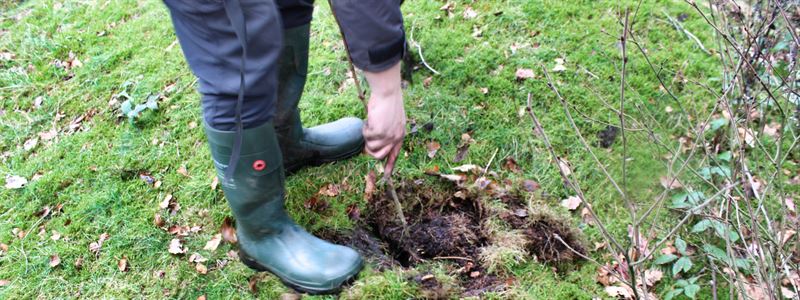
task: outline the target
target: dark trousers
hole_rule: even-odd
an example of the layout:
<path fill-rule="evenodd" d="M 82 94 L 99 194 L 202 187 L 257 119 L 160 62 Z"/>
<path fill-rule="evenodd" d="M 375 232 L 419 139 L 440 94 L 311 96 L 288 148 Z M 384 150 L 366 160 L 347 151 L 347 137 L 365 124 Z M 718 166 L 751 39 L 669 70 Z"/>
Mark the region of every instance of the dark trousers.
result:
<path fill-rule="evenodd" d="M 283 42 L 282 29 L 306 25 L 311 21 L 313 10 L 313 0 L 163 0 L 170 12 L 174 28 L 185 57 L 192 71 L 198 78 L 204 121 L 217 130 L 233 131 L 237 126 L 236 113 L 238 96 L 243 93 L 240 116 L 244 129 L 256 127 L 274 118 L 278 88 L 278 71 Z M 379 71 L 389 68 L 399 61 L 403 51 L 404 39 L 400 0 L 334 0 L 334 9 L 339 17 L 355 66 L 368 71 Z M 231 2 L 237 4 L 232 10 Z"/>

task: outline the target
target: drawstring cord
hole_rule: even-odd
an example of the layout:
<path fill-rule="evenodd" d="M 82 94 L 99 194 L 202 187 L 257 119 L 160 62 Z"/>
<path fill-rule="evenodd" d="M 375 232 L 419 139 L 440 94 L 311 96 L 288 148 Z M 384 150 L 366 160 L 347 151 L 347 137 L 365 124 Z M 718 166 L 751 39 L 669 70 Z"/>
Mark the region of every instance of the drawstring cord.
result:
<path fill-rule="evenodd" d="M 241 152 L 241 148 L 243 140 L 242 108 L 244 99 L 245 89 L 245 71 L 247 52 L 247 37 L 245 17 L 239 0 L 224 0 L 224 8 L 236 35 L 242 47 L 242 53 L 240 67 L 240 86 L 235 109 L 236 135 L 232 151 L 224 179 L 227 183 L 232 184 L 232 180 Z"/>

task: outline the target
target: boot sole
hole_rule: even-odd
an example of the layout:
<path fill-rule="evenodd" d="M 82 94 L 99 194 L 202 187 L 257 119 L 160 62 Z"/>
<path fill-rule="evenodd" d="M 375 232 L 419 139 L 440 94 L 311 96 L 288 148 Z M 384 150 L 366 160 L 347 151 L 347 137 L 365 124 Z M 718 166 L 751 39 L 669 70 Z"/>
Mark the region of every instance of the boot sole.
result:
<path fill-rule="evenodd" d="M 239 257 L 243 264 L 252 269 L 259 272 L 268 272 L 278 278 L 285 285 L 299 292 L 311 295 L 316 295 L 337 294 L 341 292 L 343 286 L 348 285 L 353 282 L 363 267 L 363 262 L 358 268 L 355 273 L 354 273 L 339 286 L 332 289 L 321 289 L 305 287 L 301 285 L 293 283 L 282 278 L 265 266 L 259 263 L 240 248 L 239 253 Z"/>
<path fill-rule="evenodd" d="M 284 171 L 287 176 L 291 175 L 305 167 L 313 167 L 349 158 L 354 156 L 358 154 L 363 150 L 364 146 L 364 142 L 362 142 L 358 148 L 355 148 L 349 152 L 344 153 L 338 156 L 329 158 L 312 160 L 302 161 L 296 163 L 291 166 L 284 165 Z"/>

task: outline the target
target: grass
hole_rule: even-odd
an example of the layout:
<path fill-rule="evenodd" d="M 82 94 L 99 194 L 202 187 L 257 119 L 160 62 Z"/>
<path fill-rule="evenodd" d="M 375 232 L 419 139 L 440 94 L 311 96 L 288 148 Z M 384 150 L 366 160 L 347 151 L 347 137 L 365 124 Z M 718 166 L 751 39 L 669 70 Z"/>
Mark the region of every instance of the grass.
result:
<path fill-rule="evenodd" d="M 166 224 L 199 225 L 203 230 L 184 239 L 186 248 L 209 259 L 208 265 L 226 258 L 227 244 L 212 252 L 201 250 L 230 212 L 220 190 L 210 189 L 214 172 L 200 127 L 199 95 L 175 38 L 166 9 L 157 1 L 113 1 L 101 2 L 34 0 L 22 3 L 0 1 L 0 52 L 13 53 L 12 59 L 0 60 L 0 131 L 1 174 L 40 178 L 19 190 L 0 189 L 0 241 L 10 248 L 0 256 L 0 278 L 11 282 L 0 289 L 0 298 L 194 298 L 205 293 L 210 298 L 276 298 L 289 290 L 271 275 L 257 281 L 258 294 L 251 293 L 247 283 L 253 272 L 236 261 L 202 276 L 187 259 L 166 252 L 172 236 L 152 224 L 160 202 L 171 193 L 182 207 L 175 215 L 164 214 Z M 528 93 L 534 94 L 534 105 L 559 154 L 571 162 L 596 210 L 614 235 L 625 237 L 628 224 L 616 216 L 627 213 L 623 204 L 576 139 L 560 105 L 543 80 L 539 65 L 552 69 L 556 58 L 566 59 L 567 71 L 553 74 L 563 95 L 588 118 L 577 118 L 579 128 L 593 142 L 606 123 L 617 124 L 616 114 L 600 100 L 616 103 L 619 93 L 619 11 L 636 8 L 634 1 L 592 1 L 496 0 L 475 2 L 457 0 L 452 17 L 440 9 L 443 1 L 405 1 L 406 28 L 422 46 L 427 61 L 442 74 L 434 76 L 424 67 L 415 72 L 414 82 L 405 92 L 408 115 L 419 124 L 434 122 L 435 130 L 408 137 L 396 177 L 417 177 L 437 164 L 444 170 L 467 162 L 485 166 L 497 150 L 491 169 L 507 175 L 536 180 L 550 196 L 543 199 L 556 209 L 559 199 L 569 196 L 539 139 L 534 139 L 529 118 L 518 114 Z M 377 163 L 363 155 L 344 162 L 304 170 L 287 179 L 288 211 L 310 231 L 353 227 L 344 210 L 353 203 L 363 208 L 364 174 Z M 301 108 L 305 125 L 321 124 L 348 115 L 365 116 L 352 84 L 339 92 L 348 71 L 338 33 L 325 1 L 318 1 L 313 28 L 309 78 Z M 706 42 L 711 33 L 686 5 L 670 1 L 646 1 L 638 10 L 634 24 L 653 61 L 666 70 L 681 70 L 684 76 L 714 86 L 716 62 L 663 20 L 663 13 L 690 15 L 683 25 Z M 563 273 L 530 259 L 510 269 L 517 282 L 506 294 L 486 295 L 490 298 L 587 299 L 606 296 L 594 279 L 596 267 L 589 263 L 573 266 Z M 380 272 L 368 267 L 342 295 L 347 298 L 412 298 L 420 292 L 409 276 L 428 271 L 447 281 L 446 264 L 437 262 L 406 270 L 400 268 Z M 658 190 L 658 177 L 664 174 L 663 158 L 652 155 L 657 146 L 636 134 L 631 136 L 629 187 L 635 200 L 646 204 Z M 631 49 L 627 97 L 647 100 L 645 109 L 668 122 L 664 107 L 671 104 L 641 56 Z M 145 111 L 133 124 L 119 118 L 119 104 L 108 105 L 123 90 L 139 103 L 154 93 L 163 95 L 157 111 Z M 304 209 L 304 201 L 329 182 L 345 186 L 324 214 Z M 704 112 L 714 100 L 701 88 L 677 91 L 685 105 Z M 475 141 L 465 162 L 452 162 L 463 132 L 470 132 Z M 595 150 L 617 176 L 622 143 L 617 142 L 610 151 Z M 515 157 L 524 171 L 522 175 L 506 174 L 498 163 L 507 156 Z M 53 128 L 59 133 L 52 141 L 39 138 L 36 148 L 24 150 L 23 143 Z M 111 234 L 97 256 L 89 251 L 89 245 L 105 232 Z M 443 147 L 433 159 L 428 158 L 424 146 L 429 139 L 439 141 Z M 518 82 L 514 74 L 518 68 L 534 69 L 538 78 Z M 63 213 L 41 219 L 35 212 L 63 203 Z M 70 53 L 83 64 L 69 70 L 56 66 L 55 60 L 70 61 Z M 162 184 L 156 189 L 139 179 L 138 172 L 147 171 Z M 69 123 L 90 111 L 97 112 L 72 132 Z M 599 241 L 597 228 L 580 224 L 589 241 Z M 467 4 L 480 13 L 476 19 L 464 19 L 461 15 Z M 130 264 L 126 273 L 119 270 L 116 263 L 125 256 Z M 57 253 L 62 263 L 53 269 L 47 263 Z M 678 125 L 658 132 L 665 136 L 683 129 Z M 19 239 L 12 232 L 16 227 L 29 234 Z M 176 172 L 184 164 L 190 176 Z M 657 220 L 672 222 L 664 212 Z M 36 97 L 43 99 L 40 107 L 34 107 Z M 432 75 L 429 87 L 421 84 Z M 73 265 L 82 258 L 82 269 Z M 49 238 L 57 231 L 59 240 Z"/>

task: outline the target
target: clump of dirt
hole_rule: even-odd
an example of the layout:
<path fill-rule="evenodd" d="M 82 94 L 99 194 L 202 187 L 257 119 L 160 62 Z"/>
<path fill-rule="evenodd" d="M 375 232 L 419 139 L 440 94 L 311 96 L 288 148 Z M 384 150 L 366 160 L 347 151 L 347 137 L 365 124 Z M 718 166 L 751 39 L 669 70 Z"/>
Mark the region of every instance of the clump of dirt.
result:
<path fill-rule="evenodd" d="M 479 247 L 484 246 L 487 240 L 482 227 L 483 209 L 480 203 L 472 198 L 458 198 L 453 196 L 455 191 L 437 192 L 425 186 L 423 181 L 405 181 L 400 184 L 397 193 L 404 206 L 404 212 L 408 226 L 406 229 L 397 217 L 394 203 L 390 196 L 383 193 L 374 196 L 369 202 L 368 209 L 367 222 L 378 236 L 389 244 L 396 259 L 405 266 L 427 259 L 442 257 L 474 257 Z"/>
<path fill-rule="evenodd" d="M 583 259 L 574 252 L 585 254 L 586 250 L 578 232 L 569 223 L 568 219 L 559 216 L 554 212 L 544 207 L 540 207 L 530 214 L 521 212 L 528 212 L 523 208 L 519 208 L 519 204 L 511 204 L 517 207 L 508 212 L 501 213 L 500 217 L 515 229 L 522 229 L 527 239 L 526 248 L 530 254 L 535 255 L 538 260 L 549 263 L 563 263 L 572 262 Z"/>

